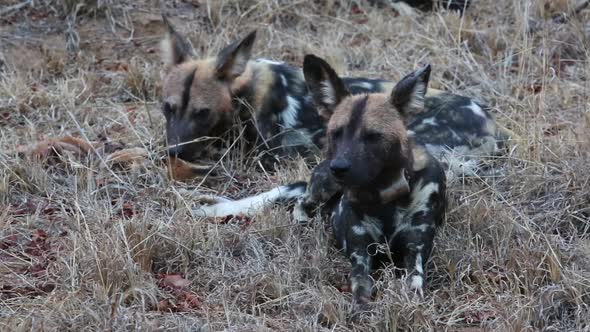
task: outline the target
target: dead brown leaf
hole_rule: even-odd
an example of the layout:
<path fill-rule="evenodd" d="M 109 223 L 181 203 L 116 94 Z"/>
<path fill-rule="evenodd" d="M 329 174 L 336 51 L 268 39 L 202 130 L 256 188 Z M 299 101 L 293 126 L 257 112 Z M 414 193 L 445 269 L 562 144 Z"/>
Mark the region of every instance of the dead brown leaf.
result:
<path fill-rule="evenodd" d="M 184 181 L 196 178 L 200 176 L 206 175 L 211 169 L 211 165 L 202 165 L 194 164 L 174 157 L 170 157 L 164 160 L 164 162 L 167 166 L 169 175 L 174 179 L 178 181 Z"/>
<path fill-rule="evenodd" d="M 45 241 L 47 238 L 47 234 L 44 230 L 38 229 L 32 235 L 32 241 L 37 242 Z"/>
<path fill-rule="evenodd" d="M 93 148 L 97 146 L 97 143 L 85 141 L 85 140 L 71 136 L 62 136 L 64 137 L 46 139 L 31 146 L 21 146 L 17 147 L 17 152 L 38 160 L 46 160 L 58 157 L 67 151 L 79 157 L 85 157 Z"/>
<path fill-rule="evenodd" d="M 175 311 L 175 306 L 168 300 L 160 300 L 156 306 L 156 310 L 162 312 L 171 312 Z"/>
<path fill-rule="evenodd" d="M 106 161 L 108 163 L 111 165 L 115 165 L 127 168 L 132 168 L 136 167 L 145 161 L 148 157 L 148 151 L 143 148 L 129 148 L 116 151 L 107 156 Z"/>
<path fill-rule="evenodd" d="M 130 219 L 135 214 L 135 210 L 132 203 L 130 202 L 124 202 L 121 211 L 122 216 L 126 219 Z"/>
<path fill-rule="evenodd" d="M 12 234 L 3 238 L 0 242 L 0 249 L 4 250 L 16 244 L 18 239 L 16 234 Z"/>

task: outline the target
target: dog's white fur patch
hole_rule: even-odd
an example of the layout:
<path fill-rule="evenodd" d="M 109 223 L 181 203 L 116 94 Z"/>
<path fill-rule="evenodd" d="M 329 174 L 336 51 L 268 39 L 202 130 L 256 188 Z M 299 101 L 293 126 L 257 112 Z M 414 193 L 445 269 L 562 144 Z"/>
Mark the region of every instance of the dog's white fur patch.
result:
<path fill-rule="evenodd" d="M 269 59 L 263 58 L 259 58 L 255 60 L 256 62 L 269 64 L 274 65 L 283 65 L 284 63 L 285 62 L 271 60 Z"/>
<path fill-rule="evenodd" d="M 416 272 L 422 274 L 424 273 L 423 266 L 422 257 L 421 253 L 419 253 L 416 255 L 415 268 Z"/>
<path fill-rule="evenodd" d="M 487 119 L 487 117 L 485 113 L 481 107 L 473 101 L 471 101 L 471 104 L 467 106 L 464 107 L 467 108 L 473 111 L 473 113 L 484 118 L 485 119 Z"/>
<path fill-rule="evenodd" d="M 409 222 L 403 222 L 398 224 L 397 223 L 395 231 L 391 237 L 392 239 L 396 236 L 401 232 L 410 231 L 408 230 L 426 232 L 429 228 L 434 228 L 434 226 L 429 224 L 422 224 L 415 226 L 414 226 Z"/>
<path fill-rule="evenodd" d="M 365 215 L 361 221 L 362 225 L 363 225 L 365 230 L 369 233 L 373 240 L 378 241 L 380 240 L 382 235 L 383 235 L 383 231 L 381 221 L 377 218 L 372 217 Z"/>
<path fill-rule="evenodd" d="M 336 99 L 334 87 L 332 85 L 330 81 L 322 81 L 321 83 L 320 81 L 321 97 L 321 101 L 327 105 L 332 105 L 336 103 Z"/>
<path fill-rule="evenodd" d="M 428 211 L 428 204 L 431 194 L 439 192 L 439 183 L 431 182 L 423 186 L 422 185 L 422 181 L 420 181 L 416 187 L 421 189 L 416 190 L 411 193 L 411 203 L 408 209 L 408 213 L 411 214 L 422 211 Z"/>
<path fill-rule="evenodd" d="M 424 125 L 428 125 L 437 126 L 438 124 L 435 119 L 434 117 L 430 117 L 422 120 L 421 124 Z"/>
<path fill-rule="evenodd" d="M 424 232 L 436 226 L 426 223 L 418 225 L 412 225 L 411 218 L 414 214 L 421 212 L 427 212 L 429 209 L 428 204 L 431 194 L 439 192 L 439 184 L 433 182 L 423 185 L 421 180 L 416 186 L 417 190 L 414 190 L 411 194 L 411 202 L 408 208 L 399 211 L 396 215 L 395 221 L 396 223 L 396 228 L 391 238 L 393 238 L 401 232 L 412 231 L 419 231 Z"/>
<path fill-rule="evenodd" d="M 298 187 L 293 189 L 288 186 L 281 186 L 255 196 L 233 201 L 226 201 L 211 205 L 200 206 L 193 209 L 194 215 L 200 217 L 223 217 L 231 215 L 237 216 L 238 215 L 253 216 L 266 207 L 281 199 L 291 199 L 303 195 L 305 192 L 305 188 Z"/>
<path fill-rule="evenodd" d="M 287 96 L 287 107 L 281 112 L 279 116 L 282 122 L 282 123 L 285 128 L 292 128 L 296 127 L 298 114 L 301 105 L 300 101 L 291 96 Z"/>
<path fill-rule="evenodd" d="M 337 214 L 339 214 L 339 215 L 343 213 L 344 208 L 343 199 L 340 199 L 338 206 Z"/>
<path fill-rule="evenodd" d="M 408 106 L 410 109 L 417 110 L 422 110 L 424 107 L 424 100 L 427 88 L 425 83 L 423 82 L 417 82 L 412 92 L 412 97 Z"/>
<path fill-rule="evenodd" d="M 352 228 L 353 233 L 358 236 L 366 235 L 367 234 L 367 230 L 363 226 L 359 225 L 353 225 Z"/>
<path fill-rule="evenodd" d="M 358 82 L 351 85 L 353 86 L 369 90 L 372 90 L 374 85 L 369 82 Z"/>
<path fill-rule="evenodd" d="M 410 286 L 412 290 L 419 292 L 422 297 L 423 294 L 423 286 L 424 282 L 422 276 L 414 275 L 411 277 L 411 281 Z"/>

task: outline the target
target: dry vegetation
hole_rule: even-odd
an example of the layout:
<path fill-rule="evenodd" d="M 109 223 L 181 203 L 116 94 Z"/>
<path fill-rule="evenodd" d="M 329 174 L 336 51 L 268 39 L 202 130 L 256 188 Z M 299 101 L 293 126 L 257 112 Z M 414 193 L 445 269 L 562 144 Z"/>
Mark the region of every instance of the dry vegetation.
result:
<path fill-rule="evenodd" d="M 107 0 L 85 1 L 48 0 L 30 1 L 3 0 L 0 13 L 0 327 L 4 331 L 124 330 L 263 331 L 435 330 L 464 331 L 503 330 L 590 331 L 590 117 L 589 80 L 590 9 L 572 15 L 573 1 L 525 0 L 477 1 L 464 18 L 446 12 L 398 18 L 392 10 L 371 6 L 365 1 L 202 0 L 166 2 L 164 9 L 180 29 L 189 36 L 199 54 L 212 54 L 230 41 L 255 28 L 260 32 L 255 54 L 300 65 L 306 52 L 326 57 L 341 73 L 396 79 L 426 61 L 433 65 L 432 86 L 483 99 L 492 107 L 497 120 L 521 136 L 501 164 L 504 175 L 493 179 L 466 179 L 450 185 L 450 206 L 446 224 L 440 231 L 428 270 L 428 284 L 425 299 L 416 298 L 390 268 L 377 273 L 377 292 L 372 311 L 351 322 L 351 296 L 344 287 L 349 263 L 331 247 L 329 230 L 322 219 L 309 227 L 294 225 L 285 207 L 274 208 L 251 220 L 202 220 L 191 216 L 191 192 L 214 190 L 236 198 L 308 176 L 309 170 L 302 161 L 286 162 L 276 174 L 262 170 L 259 163 L 240 160 L 240 143 L 218 163 L 221 179 L 172 182 L 159 161 L 163 144 L 163 117 L 159 112 L 160 68 L 158 43 L 164 31 L 156 1 Z M 43 163 L 19 154 L 25 146 L 64 134 L 80 138 L 61 145 L 61 155 Z M 123 169 L 105 158 L 106 154 L 124 147 L 145 147 L 149 157 Z"/>

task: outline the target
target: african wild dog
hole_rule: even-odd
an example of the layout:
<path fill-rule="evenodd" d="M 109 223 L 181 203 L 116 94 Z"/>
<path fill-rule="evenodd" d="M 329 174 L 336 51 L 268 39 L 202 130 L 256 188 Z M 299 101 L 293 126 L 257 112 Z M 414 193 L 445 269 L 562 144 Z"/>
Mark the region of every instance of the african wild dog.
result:
<path fill-rule="evenodd" d="M 406 117 L 417 109 L 424 109 L 424 99 L 430 73 L 429 65 L 405 77 L 395 86 L 390 94 L 380 94 L 350 95 L 333 69 L 324 61 L 314 56 L 308 56 L 305 60 L 304 69 L 315 98 L 324 102 L 323 114 L 329 119 L 326 163 L 335 182 L 341 186 L 342 195 L 331 216 L 331 222 L 338 245 L 350 259 L 352 265 L 351 286 L 355 302 L 369 302 L 373 282 L 369 274 L 371 268 L 387 260 L 387 254 L 392 253 L 394 265 L 408 269 L 411 288 L 422 294 L 424 279 L 424 264 L 430 255 L 436 228 L 443 222 L 446 204 L 446 181 L 444 171 L 440 163 L 427 152 L 425 148 L 414 144 L 404 124 Z M 380 250 L 379 244 L 384 244 L 385 250 Z M 316 172 L 322 173 L 322 166 Z"/>
<path fill-rule="evenodd" d="M 164 51 L 165 73 L 163 96 L 163 110 L 166 120 L 167 141 L 170 155 L 189 161 L 199 159 L 206 151 L 205 147 L 212 144 L 210 138 L 221 138 L 239 119 L 245 123 L 246 140 L 270 157 L 275 156 L 293 156 L 299 153 L 305 155 L 319 153 L 325 139 L 325 119 L 320 116 L 305 80 L 301 69 L 284 63 L 260 59 L 250 61 L 255 35 L 254 31 L 241 40 L 231 44 L 214 57 L 196 60 L 189 42 L 175 30 L 165 18 L 169 33 L 161 45 Z M 411 127 L 419 139 L 426 140 L 436 157 L 448 164 L 454 173 L 472 173 L 480 157 L 494 154 L 505 136 L 481 104 L 470 98 L 459 96 L 428 88 L 425 109 L 429 116 L 420 118 L 424 122 Z M 354 94 L 391 91 L 394 82 L 377 79 L 353 78 L 342 78 L 346 90 Z"/>
<path fill-rule="evenodd" d="M 187 39 L 180 35 L 164 16 L 168 31 L 167 37 L 162 43 L 165 76 L 163 87 L 163 110 L 166 120 L 167 141 L 169 154 L 190 161 L 200 159 L 210 141 L 206 139 L 222 137 L 239 119 L 246 124 L 245 136 L 247 141 L 262 151 L 268 151 L 270 155 L 292 156 L 298 153 L 305 155 L 318 150 L 325 136 L 325 122 L 317 112 L 304 80 L 301 69 L 284 63 L 264 59 L 250 60 L 256 32 L 252 32 L 242 39 L 227 46 L 217 56 L 194 61 L 194 53 Z M 389 86 L 387 81 L 356 78 L 345 78 L 348 89 L 355 93 L 385 91 Z"/>
<path fill-rule="evenodd" d="M 320 204 L 330 200 L 331 223 L 337 244 L 350 259 L 352 266 L 350 281 L 355 302 L 362 303 L 369 301 L 372 287 L 371 269 L 392 259 L 395 265 L 407 269 L 411 288 L 422 294 L 424 285 L 424 265 L 431 251 L 436 228 L 443 222 L 446 204 L 446 177 L 442 166 L 423 146 L 414 144 L 411 132 L 406 129 L 409 115 L 425 107 L 425 95 L 430 73 L 429 65 L 405 77 L 395 85 L 390 94 L 378 93 L 353 95 L 346 88 L 345 84 L 325 61 L 309 54 L 304 61 L 304 71 L 306 80 L 323 117 L 328 119 L 326 159 L 315 168 L 309 185 L 298 183 L 277 188 L 259 196 L 235 202 L 228 201 L 208 207 L 207 213 L 235 213 L 255 202 L 260 203 L 269 197 L 285 199 L 297 197 L 306 198 L 306 204 Z"/>

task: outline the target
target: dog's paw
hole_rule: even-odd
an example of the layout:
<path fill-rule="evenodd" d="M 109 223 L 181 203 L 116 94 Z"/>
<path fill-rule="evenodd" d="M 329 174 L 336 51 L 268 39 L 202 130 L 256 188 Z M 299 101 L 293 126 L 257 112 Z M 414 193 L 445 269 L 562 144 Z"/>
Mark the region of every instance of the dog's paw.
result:
<path fill-rule="evenodd" d="M 424 298 L 424 290 L 423 292 L 424 284 L 424 279 L 423 275 L 416 274 L 412 274 L 407 280 L 410 289 L 417 295 L 422 299 Z"/>
<path fill-rule="evenodd" d="M 301 224 L 305 224 L 309 223 L 310 219 L 304 207 L 304 198 L 298 198 L 296 203 L 295 204 L 292 214 L 294 221 Z"/>

